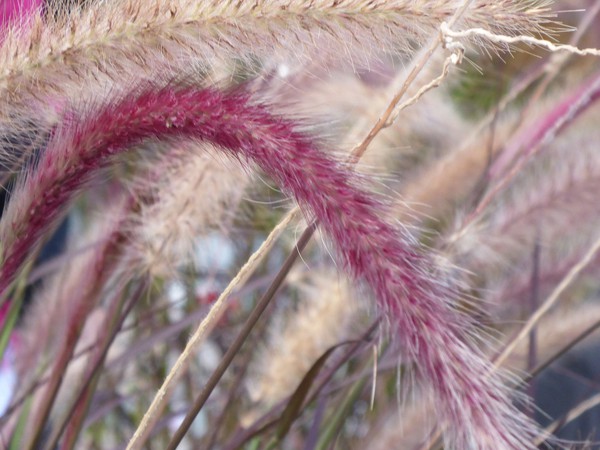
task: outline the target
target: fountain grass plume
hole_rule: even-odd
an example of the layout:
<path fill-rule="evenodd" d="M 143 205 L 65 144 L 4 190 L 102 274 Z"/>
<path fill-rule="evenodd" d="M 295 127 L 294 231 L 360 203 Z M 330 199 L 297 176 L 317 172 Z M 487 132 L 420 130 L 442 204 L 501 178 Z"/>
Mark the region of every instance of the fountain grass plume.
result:
<path fill-rule="evenodd" d="M 138 266 L 141 272 L 157 276 L 176 275 L 177 269 L 193 260 L 194 239 L 212 229 L 228 230 L 238 210 L 239 205 L 252 179 L 245 170 L 209 145 L 193 141 L 180 144 L 161 156 L 141 163 L 146 169 L 141 172 L 145 175 L 135 177 L 132 187 L 140 199 L 139 211 L 131 218 L 131 229 L 129 233 L 131 244 L 130 264 Z M 136 170 L 140 170 L 139 162 Z"/>
<path fill-rule="evenodd" d="M 212 88 L 170 87 L 147 88 L 89 110 L 88 114 L 73 114 L 54 130 L 49 145 L 28 175 L 18 184 L 0 227 L 0 239 L 4 249 L 0 280 L 0 292 L 4 292 L 43 233 L 73 198 L 99 170 L 110 164 L 114 157 L 147 139 L 195 138 L 210 143 L 245 164 L 256 164 L 301 205 L 306 214 L 317 219 L 326 233 L 335 244 L 342 264 L 354 278 L 371 287 L 380 308 L 386 312 L 407 360 L 415 361 L 422 379 L 434 391 L 440 418 L 446 426 L 448 445 L 458 449 L 531 449 L 531 423 L 513 406 L 501 380 L 477 346 L 475 331 L 468 317 L 457 309 L 457 297 L 449 280 L 440 276 L 435 260 L 415 244 L 404 230 L 385 219 L 386 209 L 379 199 L 359 185 L 358 180 L 345 166 L 323 153 L 312 138 L 300 132 L 296 122 L 270 113 L 267 106 L 256 103 L 243 90 L 225 91 Z"/>
<path fill-rule="evenodd" d="M 245 62 L 248 70 L 260 71 L 261 64 L 280 60 L 305 62 L 316 56 L 325 65 L 332 62 L 366 66 L 380 52 L 409 52 L 436 32 L 442 22 L 451 18 L 463 0 L 339 0 L 333 1 L 285 0 L 217 0 L 207 1 L 185 0 L 107 0 L 45 15 L 40 12 L 30 15 L 25 26 L 8 27 L 0 51 L 0 121 L 12 122 L 17 105 L 26 108 L 42 124 L 54 106 L 32 105 L 32 100 L 52 98 L 59 103 L 65 99 L 95 98 L 130 82 L 129 74 L 155 82 L 189 71 L 194 66 L 201 73 L 218 61 Z M 546 0 L 517 1 L 513 0 L 476 0 L 460 23 L 461 27 L 479 27 L 503 34 L 544 33 L 550 25 L 550 2 Z"/>
<path fill-rule="evenodd" d="M 351 326 L 360 316 L 360 306 L 347 280 L 329 269 L 323 267 L 324 271 L 312 271 L 309 275 L 309 279 L 298 283 L 300 297 L 295 308 L 282 310 L 276 316 L 268 331 L 268 338 L 253 364 L 252 375 L 246 384 L 249 396 L 259 409 L 273 405 L 291 395 L 316 361 L 330 348 L 351 337 Z"/>

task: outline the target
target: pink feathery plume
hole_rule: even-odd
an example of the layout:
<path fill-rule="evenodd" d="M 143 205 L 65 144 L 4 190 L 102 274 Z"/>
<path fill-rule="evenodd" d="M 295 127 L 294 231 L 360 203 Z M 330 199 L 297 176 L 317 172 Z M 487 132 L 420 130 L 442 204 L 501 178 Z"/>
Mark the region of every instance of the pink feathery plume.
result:
<path fill-rule="evenodd" d="M 380 308 L 386 311 L 407 358 L 416 362 L 422 379 L 433 389 L 441 418 L 446 426 L 448 444 L 455 449 L 531 449 L 531 424 L 512 404 L 498 376 L 476 346 L 468 317 L 457 310 L 454 291 L 445 279 L 436 279 L 434 261 L 423 253 L 398 226 L 386 221 L 384 207 L 374 195 L 361 188 L 352 172 L 320 150 L 313 139 L 297 130 L 297 124 L 290 120 L 270 113 L 268 107 L 252 102 L 249 96 L 239 91 L 231 92 L 209 89 L 168 87 L 131 94 L 86 116 L 71 117 L 55 130 L 46 149 L 25 180 L 18 185 L 0 226 L 0 240 L 3 244 L 4 259 L 0 272 L 0 292 L 5 291 L 22 266 L 27 255 L 51 223 L 57 219 L 64 207 L 97 171 L 110 163 L 112 157 L 147 139 L 194 138 L 209 142 L 243 163 L 254 162 L 297 200 L 307 214 L 313 215 L 336 245 L 339 256 L 345 267 L 356 279 L 365 282 L 374 292 Z"/>
<path fill-rule="evenodd" d="M 597 73 L 583 83 L 573 92 L 568 95 L 545 114 L 541 116 L 538 121 L 511 140 L 497 159 L 490 168 L 489 175 L 492 180 L 498 178 L 509 169 L 510 165 L 518 158 L 528 158 L 538 151 L 540 146 L 550 141 L 558 134 L 592 106 L 600 99 L 600 73 Z"/>
<path fill-rule="evenodd" d="M 0 0 L 0 41 L 2 38 L 1 29 L 6 27 L 20 18 L 27 16 L 40 7 L 44 3 L 40 0 Z"/>

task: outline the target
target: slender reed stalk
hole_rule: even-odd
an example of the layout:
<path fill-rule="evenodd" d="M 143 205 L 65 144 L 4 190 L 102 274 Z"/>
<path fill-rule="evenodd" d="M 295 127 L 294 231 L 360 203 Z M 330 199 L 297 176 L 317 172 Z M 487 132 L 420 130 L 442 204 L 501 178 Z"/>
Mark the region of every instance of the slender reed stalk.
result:
<path fill-rule="evenodd" d="M 206 402 L 246 340 L 269 305 L 275 296 L 292 267 L 296 259 L 296 255 L 301 252 L 309 241 L 316 229 L 316 225 L 314 222 L 307 228 L 299 239 L 293 253 L 289 254 L 267 290 L 263 295 L 244 324 L 236 338 L 223 357 L 218 366 L 212 374 L 200 393 L 196 398 L 192 406 L 170 440 L 168 446 L 168 450 L 175 450 L 185 436 L 196 417 Z M 139 447 L 139 441 L 131 440 L 127 448 L 134 448 Z M 147 431 L 142 428 L 142 432 Z"/>
<path fill-rule="evenodd" d="M 495 364 L 502 364 L 516 347 L 520 340 L 524 338 L 533 328 L 543 315 L 547 313 L 554 304 L 559 300 L 561 295 L 564 291 L 580 274 L 592 261 L 600 249 L 600 236 L 592 244 L 589 249 L 575 265 L 571 269 L 565 276 L 551 294 L 527 321 L 516 337 L 512 340 L 495 360 Z"/>
<path fill-rule="evenodd" d="M 133 308 L 147 290 L 147 282 L 138 282 L 138 284 L 130 298 L 123 299 L 123 292 L 119 291 L 112 303 L 105 322 L 106 328 L 100 342 L 84 374 L 84 382 L 79 386 L 77 391 L 74 395 L 75 400 L 70 410 L 68 410 L 53 429 L 52 435 L 48 439 L 45 447 L 49 450 L 55 449 L 62 434 L 66 434 L 61 449 L 70 450 L 75 446 L 90 404 L 90 399 L 100 376 L 102 367 L 108 355 L 109 350 L 118 333 L 122 329 L 124 321 Z"/>

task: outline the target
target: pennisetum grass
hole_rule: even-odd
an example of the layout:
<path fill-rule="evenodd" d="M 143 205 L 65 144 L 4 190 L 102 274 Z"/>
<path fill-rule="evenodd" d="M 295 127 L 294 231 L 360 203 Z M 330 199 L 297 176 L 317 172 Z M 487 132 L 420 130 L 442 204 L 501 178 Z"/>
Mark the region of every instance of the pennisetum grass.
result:
<path fill-rule="evenodd" d="M 359 316 L 359 305 L 346 279 L 336 280 L 334 274 L 325 272 L 319 276 L 312 275 L 314 279 L 303 280 L 300 289 L 302 296 L 293 313 L 283 311 L 276 317 L 268 332 L 268 339 L 254 361 L 247 387 L 251 400 L 263 409 L 267 406 L 275 404 L 292 394 L 300 382 L 302 377 L 327 350 L 338 343 L 351 337 L 350 328 Z"/>
<path fill-rule="evenodd" d="M 415 44 L 424 41 L 444 20 L 448 21 L 461 2 L 431 1 L 416 2 L 401 0 L 390 2 L 259 2 L 254 4 L 229 1 L 207 2 L 158 0 L 153 3 L 115 0 L 96 4 L 64 14 L 60 11 L 33 15 L 26 26 L 7 30 L 0 54 L 0 64 L 3 68 L 0 81 L 2 123 L 12 124 L 16 119 L 35 122 L 41 131 L 52 126 L 52 118 L 67 100 L 104 96 L 128 81 L 127 73 L 148 81 L 167 80 L 185 73 L 207 73 L 216 60 L 247 61 L 248 71 L 257 73 L 253 65 L 271 64 L 291 56 L 305 62 L 317 51 L 320 59 L 366 65 L 380 47 L 396 53 L 409 51 Z M 517 4 L 511 0 L 503 0 L 501 4 L 492 5 L 485 1 L 465 14 L 465 26 L 491 26 L 494 31 L 512 33 L 541 31 L 548 22 L 546 0 Z"/>
<path fill-rule="evenodd" d="M 27 252 L 43 229 L 93 173 L 108 164 L 110 157 L 148 137 L 166 138 L 186 135 L 206 140 L 232 152 L 232 156 L 252 160 L 288 191 L 318 219 L 336 245 L 343 261 L 353 275 L 367 282 L 379 298 L 380 306 L 388 310 L 408 358 L 417 360 L 424 378 L 438 394 L 443 418 L 455 427 L 454 445 L 461 447 L 476 443 L 483 448 L 494 442 L 512 448 L 527 446 L 526 433 L 497 380 L 491 376 L 484 358 L 463 336 L 468 325 L 467 317 L 452 307 L 455 295 L 446 281 L 436 280 L 424 257 L 401 232 L 382 219 L 378 201 L 353 184 L 350 177 L 303 136 L 294 131 L 291 123 L 270 115 L 264 106 L 252 104 L 243 93 L 230 93 L 209 89 L 200 90 L 175 87 L 129 95 L 121 103 L 108 105 L 86 121 L 67 120 L 65 128 L 56 130 L 48 148 L 37 164 L 37 169 L 13 195 L 11 206 L 5 213 L 6 223 L 16 224 L 19 228 L 5 231 L 5 258 L 0 277 L 4 291 L 18 270 Z M 41 207 L 44 221 L 22 219 L 19 215 L 29 215 Z M 30 206 L 24 202 L 27 198 L 37 198 Z M 279 159 L 273 152 L 287 155 Z M 335 215 L 330 209 L 337 204 Z M 38 194 L 25 194 L 34 189 Z"/>
<path fill-rule="evenodd" d="M 599 266 L 585 247 L 594 239 L 598 216 L 593 202 L 596 184 L 593 119 L 599 90 L 597 61 L 563 66 L 566 76 L 545 60 L 534 67 L 525 54 L 506 66 L 506 78 L 524 77 L 502 104 L 480 122 L 460 116 L 461 94 L 449 83 L 443 90 L 428 92 L 460 74 L 448 70 L 465 59 L 477 69 L 478 57 L 470 48 L 496 52 L 518 43 L 594 55 L 540 39 L 568 27 L 554 24 L 553 2 L 542 0 L 239 1 L 117 0 L 76 2 L 5 2 L 0 9 L 0 150 L 2 186 L 7 192 L 0 222 L 0 297 L 8 305 L 26 284 L 44 278 L 17 328 L 23 344 L 12 349 L 21 372 L 17 398 L 0 424 L 2 438 L 12 448 L 107 448 L 126 444 L 139 449 L 151 434 L 154 446 L 173 449 L 184 433 L 193 448 L 216 448 L 224 435 L 229 446 L 324 448 L 335 439 L 347 448 L 368 434 L 356 423 L 372 424 L 387 440 L 389 424 L 401 420 L 406 442 L 426 448 L 436 445 L 439 432 L 450 449 L 535 449 L 539 433 L 532 418 L 518 406 L 518 381 L 498 368 L 515 348 L 529 356 L 526 367 L 509 359 L 510 367 L 535 373 L 534 355 L 546 359 L 557 346 L 555 334 L 576 341 L 575 325 L 596 321 L 596 281 L 575 275 L 593 273 Z M 269 324 L 271 308 L 258 326 L 273 329 L 263 354 L 247 341 L 252 322 L 230 343 L 244 317 L 259 318 L 252 299 L 282 266 L 257 308 L 263 308 L 277 292 L 293 261 L 272 237 L 234 281 L 240 284 L 225 308 L 221 300 L 201 326 L 212 331 L 201 358 L 184 346 L 190 319 L 217 297 L 232 269 L 252 254 L 282 214 L 266 204 L 285 205 L 287 195 L 298 204 L 307 222 L 319 225 L 325 251 L 384 316 L 390 336 L 380 336 L 380 355 L 362 340 L 336 360 L 352 309 L 345 289 L 332 294 L 339 275 L 318 273 L 319 289 L 303 290 L 290 282 L 276 295 L 285 299 L 309 296 L 299 309 L 286 308 L 285 327 Z M 51 231 L 69 213 L 77 234 L 87 234 L 102 215 L 116 217 L 81 254 L 70 249 L 50 262 L 35 262 L 52 246 Z M 236 245 L 221 244 L 225 262 L 219 267 L 196 266 L 196 239 L 210 228 L 240 234 Z M 372 162 L 404 200 L 400 213 L 376 189 L 372 172 L 355 173 L 352 166 L 373 142 Z M 239 424 L 240 412 L 247 409 L 240 387 L 260 384 L 262 418 L 245 428 Z M 107 365 L 106 356 L 121 328 L 126 327 L 143 343 Z M 180 428 L 181 408 L 200 391 L 206 398 L 199 413 L 213 432 L 186 425 L 196 414 L 194 407 Z M 161 382 L 181 353 L 189 366 L 168 377 L 178 401 L 165 396 Z M 417 413 L 390 419 L 399 387 Z M 538 325 L 543 312 L 559 302 L 573 319 L 557 325 L 558 312 Z M 307 247 L 301 255 L 307 267 L 323 267 L 316 250 Z M 596 6 L 575 39 L 591 39 Z M 228 377 L 224 370 L 237 362 L 256 365 Z M 265 197 L 243 212 L 238 205 L 250 194 Z M 62 381 L 74 368 L 79 360 L 80 384 Z M 334 155 L 354 146 L 354 154 L 344 163 Z M 103 324 L 89 337 L 84 324 Z M 101 323 L 93 318 L 94 309 L 105 311 Z M 537 298 L 548 293 L 550 300 L 538 307 Z M 369 403 L 373 411 L 360 413 L 361 402 Z M 156 389 L 159 406 L 147 404 Z M 287 215 L 275 236 L 293 220 Z M 576 136 L 579 153 L 569 152 Z M 374 372 L 378 381 L 367 390 Z M 502 336 L 514 332 L 520 341 Z"/>
<path fill-rule="evenodd" d="M 148 158 L 145 169 L 143 161 L 138 165 L 144 175 L 135 177 L 132 188 L 139 200 L 140 209 L 131 219 L 129 264 L 139 266 L 139 271 L 157 276 L 175 275 L 177 268 L 187 265 L 193 260 L 194 239 L 212 229 L 226 230 L 234 219 L 240 203 L 245 193 L 245 186 L 249 186 L 251 178 L 239 165 L 222 157 L 208 145 L 190 142 L 180 144 L 157 158 Z"/>

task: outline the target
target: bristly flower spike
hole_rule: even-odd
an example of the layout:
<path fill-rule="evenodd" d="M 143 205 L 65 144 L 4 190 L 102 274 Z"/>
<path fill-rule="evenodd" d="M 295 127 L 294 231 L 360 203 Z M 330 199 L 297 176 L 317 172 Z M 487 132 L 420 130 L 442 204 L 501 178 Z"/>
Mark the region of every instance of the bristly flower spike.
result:
<path fill-rule="evenodd" d="M 59 103 L 75 99 L 104 97 L 117 87 L 128 86 L 132 78 L 156 82 L 189 73 L 191 66 L 202 71 L 217 62 L 244 61 L 251 72 L 258 66 L 283 61 L 305 62 L 316 55 L 323 65 L 335 64 L 367 65 L 384 50 L 393 53 L 411 52 L 416 44 L 424 42 L 437 32 L 442 22 L 451 18 L 464 0 L 341 0 L 337 1 L 281 0 L 105 0 L 66 12 L 58 10 L 46 15 L 36 14 L 28 18 L 28 27 L 10 27 L 0 48 L 0 125 L 4 122 L 12 123 L 17 112 L 47 127 L 55 106 L 46 104 L 48 97 Z M 494 32 L 510 35 L 543 31 L 548 27 L 549 0 L 495 0 L 474 0 L 460 24 L 465 27 L 481 27 Z M 43 101 L 32 107 L 32 99 Z"/>
<path fill-rule="evenodd" d="M 210 143 L 246 164 L 255 163 L 297 200 L 307 214 L 314 216 L 336 245 L 340 259 L 351 274 L 371 287 L 380 306 L 387 314 L 408 360 L 416 362 L 422 378 L 434 391 L 440 417 L 446 425 L 448 444 L 455 449 L 503 449 L 520 450 L 532 448 L 530 423 L 512 404 L 498 375 L 475 345 L 468 318 L 455 308 L 456 296 L 448 283 L 436 281 L 435 262 L 412 244 L 404 232 L 384 219 L 386 211 L 381 203 L 370 193 L 359 187 L 353 175 L 339 163 L 324 154 L 310 137 L 297 131 L 297 124 L 282 117 L 271 114 L 266 106 L 254 103 L 245 93 L 208 89 L 167 87 L 158 90 L 150 88 L 140 93 L 133 92 L 84 116 L 75 115 L 55 130 L 48 147 L 29 175 L 16 187 L 13 198 L 0 225 L 0 240 L 3 244 L 4 258 L 0 274 L 0 291 L 4 291 L 17 273 L 28 253 L 50 223 L 58 217 L 63 208 L 96 172 L 110 163 L 114 156 L 149 138 L 159 139 L 196 138 Z"/>

